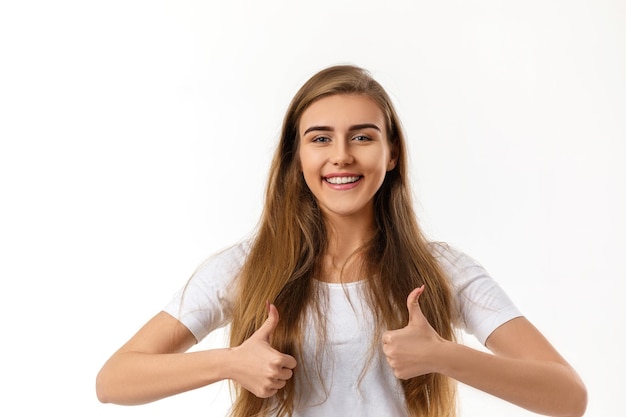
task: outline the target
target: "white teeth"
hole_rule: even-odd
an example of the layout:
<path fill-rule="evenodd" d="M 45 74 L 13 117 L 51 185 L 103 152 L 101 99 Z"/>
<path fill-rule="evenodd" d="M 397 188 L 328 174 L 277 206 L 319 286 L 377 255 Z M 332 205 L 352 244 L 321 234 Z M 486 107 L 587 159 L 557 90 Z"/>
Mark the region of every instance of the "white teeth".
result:
<path fill-rule="evenodd" d="M 349 177 L 332 177 L 326 178 L 326 181 L 332 184 L 344 184 L 356 182 L 361 177 L 357 176 L 351 176 Z"/>

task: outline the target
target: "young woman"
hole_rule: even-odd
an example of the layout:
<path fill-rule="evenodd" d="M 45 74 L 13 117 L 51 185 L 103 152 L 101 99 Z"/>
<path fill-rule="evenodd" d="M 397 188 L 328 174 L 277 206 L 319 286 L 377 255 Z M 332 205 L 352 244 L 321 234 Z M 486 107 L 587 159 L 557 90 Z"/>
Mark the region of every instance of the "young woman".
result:
<path fill-rule="evenodd" d="M 443 417 L 456 416 L 455 383 L 460 381 L 532 411 L 551 416 L 582 416 L 586 407 L 586 389 L 576 373 L 532 324 L 522 316 L 504 292 L 474 260 L 446 245 L 428 242 L 419 229 L 411 202 L 404 137 L 398 117 L 386 92 L 365 70 L 351 66 L 335 66 L 315 74 L 296 94 L 287 112 L 270 173 L 263 215 L 254 237 L 212 257 L 200 266 L 185 288 L 107 361 L 97 377 L 97 395 L 101 402 L 141 404 L 227 379 L 233 382 L 236 390 L 232 416 L 402 416 Z M 213 330 L 230 323 L 230 348 L 190 352 L 186 351 Z M 493 354 L 477 351 L 455 341 L 456 328 L 474 334 Z"/>

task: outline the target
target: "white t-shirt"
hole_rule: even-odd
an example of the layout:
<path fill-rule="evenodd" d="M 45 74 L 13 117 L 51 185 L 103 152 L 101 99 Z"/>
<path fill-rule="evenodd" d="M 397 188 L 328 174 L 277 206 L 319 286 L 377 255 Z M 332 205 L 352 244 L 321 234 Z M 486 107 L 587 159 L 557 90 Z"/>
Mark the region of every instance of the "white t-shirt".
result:
<path fill-rule="evenodd" d="M 380 346 L 371 354 L 374 323 L 370 309 L 363 301 L 365 280 L 346 284 L 317 283 L 319 290 L 327 293 L 327 344 L 324 352 L 316 352 L 316 328 L 311 315 L 307 315 L 305 338 L 300 366 L 306 368 L 312 389 L 302 389 L 295 417 L 327 417 L 351 415 L 368 416 L 408 416 L 402 388 L 385 359 Z M 234 280 L 249 251 L 249 244 L 245 242 L 234 246 L 210 258 L 199 267 L 185 288 L 177 293 L 164 310 L 182 322 L 199 341 L 213 330 L 229 323 L 234 293 Z M 482 344 L 497 327 L 521 314 L 509 298 L 480 265 L 470 257 L 446 245 L 431 244 L 433 252 L 451 282 L 458 314 L 455 321 L 456 327 L 474 335 Z M 296 370 L 295 378 L 303 378 Z M 300 379 L 298 386 L 306 386 Z"/>

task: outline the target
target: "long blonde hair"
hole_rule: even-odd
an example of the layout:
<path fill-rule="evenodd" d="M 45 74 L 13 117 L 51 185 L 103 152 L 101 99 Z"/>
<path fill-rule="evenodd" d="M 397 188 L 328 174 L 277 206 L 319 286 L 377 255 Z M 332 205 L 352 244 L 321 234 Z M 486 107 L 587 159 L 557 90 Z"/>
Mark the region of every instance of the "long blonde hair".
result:
<path fill-rule="evenodd" d="M 315 100 L 335 94 L 363 94 L 374 100 L 382 111 L 386 121 L 387 138 L 398 159 L 396 167 L 389 172 L 374 198 L 376 231 L 373 240 L 362 250 L 363 266 L 367 274 L 367 298 L 377 324 L 373 333 L 379 338 L 372 343 L 380 343 L 380 336 L 384 330 L 404 327 L 408 321 L 406 298 L 413 289 L 425 283 L 427 290 L 420 298 L 421 309 L 429 322 L 439 335 L 448 340 L 454 340 L 452 297 L 448 282 L 430 250 L 429 245 L 417 223 L 408 184 L 407 159 L 404 135 L 396 112 L 388 95 L 382 87 L 367 71 L 355 66 L 342 65 L 324 69 L 309 79 L 294 96 L 284 118 L 280 140 L 271 165 L 263 214 L 248 257 L 240 273 L 237 297 L 233 310 L 230 338 L 231 346 L 238 346 L 255 332 L 267 317 L 266 300 L 273 302 L 280 313 L 280 322 L 272 337 L 272 344 L 278 350 L 298 358 L 302 356 L 303 326 L 303 312 L 317 301 L 312 280 L 321 271 L 321 260 L 327 246 L 327 232 L 321 212 L 301 173 L 298 155 L 299 138 L 298 129 L 301 115 Z M 418 417 L 452 417 L 456 415 L 455 384 L 444 375 L 428 374 L 402 382 L 409 414 Z M 279 417 L 289 416 L 293 413 L 297 396 L 296 379 L 291 378 L 272 400 L 258 398 L 238 385 L 232 411 L 232 417 L 265 416 L 274 411 Z"/>

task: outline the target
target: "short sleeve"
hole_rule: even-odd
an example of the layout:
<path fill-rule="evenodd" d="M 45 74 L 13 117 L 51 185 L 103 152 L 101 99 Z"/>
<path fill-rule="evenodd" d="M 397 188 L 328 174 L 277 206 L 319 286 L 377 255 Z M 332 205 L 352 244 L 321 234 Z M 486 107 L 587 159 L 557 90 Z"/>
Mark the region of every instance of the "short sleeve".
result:
<path fill-rule="evenodd" d="M 247 256 L 249 247 L 248 243 L 244 242 L 231 247 L 208 258 L 198 267 L 185 286 L 177 292 L 163 310 L 177 319 L 191 331 L 198 342 L 212 331 L 229 323 L 231 319 L 235 288 L 235 281 Z"/>
<path fill-rule="evenodd" d="M 509 297 L 500 286 L 479 263 L 467 255 L 445 244 L 432 244 L 434 254 L 451 282 L 453 290 L 458 313 L 458 326 L 470 334 L 474 335 L 483 346 L 490 334 L 497 328 L 511 319 L 522 316 L 520 312 Z"/>

